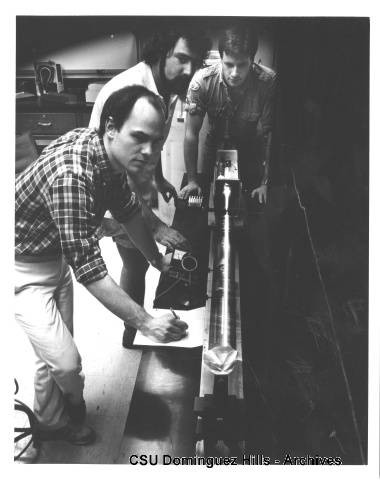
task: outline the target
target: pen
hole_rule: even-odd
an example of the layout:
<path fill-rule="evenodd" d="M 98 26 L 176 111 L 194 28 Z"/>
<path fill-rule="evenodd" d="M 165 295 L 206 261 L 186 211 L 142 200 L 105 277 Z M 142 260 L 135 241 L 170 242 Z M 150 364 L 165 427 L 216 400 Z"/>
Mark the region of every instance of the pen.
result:
<path fill-rule="evenodd" d="M 176 314 L 174 310 L 170 307 L 170 309 L 172 313 L 174 318 L 179 319 L 178 315 Z"/>

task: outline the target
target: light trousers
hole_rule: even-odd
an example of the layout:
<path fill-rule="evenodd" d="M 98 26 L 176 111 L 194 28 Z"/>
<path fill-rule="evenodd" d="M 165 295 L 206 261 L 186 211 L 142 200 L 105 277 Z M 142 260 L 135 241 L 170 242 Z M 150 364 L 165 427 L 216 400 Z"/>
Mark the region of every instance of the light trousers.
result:
<path fill-rule="evenodd" d="M 68 423 L 68 416 L 65 410 L 65 396 L 73 403 L 78 403 L 83 398 L 84 378 L 82 371 L 81 358 L 73 339 L 73 288 L 70 270 L 65 260 L 61 257 L 51 261 L 29 262 L 23 261 L 22 257 L 17 257 L 15 264 L 16 319 L 27 335 L 31 343 L 36 356 L 34 411 L 41 427 L 45 429 L 57 429 Z"/>

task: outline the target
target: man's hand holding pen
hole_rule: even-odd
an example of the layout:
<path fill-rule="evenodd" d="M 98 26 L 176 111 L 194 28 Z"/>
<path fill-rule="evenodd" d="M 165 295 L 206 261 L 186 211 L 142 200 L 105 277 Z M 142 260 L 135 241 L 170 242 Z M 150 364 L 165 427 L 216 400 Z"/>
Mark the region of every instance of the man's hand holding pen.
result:
<path fill-rule="evenodd" d="M 171 312 L 166 313 L 158 317 L 150 317 L 140 328 L 143 335 L 156 342 L 167 343 L 173 341 L 177 341 L 186 336 L 188 327 L 187 323 L 180 320 L 180 318 L 171 308 Z"/>

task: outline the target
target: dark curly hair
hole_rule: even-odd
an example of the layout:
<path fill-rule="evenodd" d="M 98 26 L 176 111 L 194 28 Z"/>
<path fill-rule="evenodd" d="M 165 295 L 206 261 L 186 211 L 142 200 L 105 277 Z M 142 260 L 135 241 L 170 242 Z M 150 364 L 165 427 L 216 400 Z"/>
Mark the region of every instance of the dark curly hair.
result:
<path fill-rule="evenodd" d="M 223 56 L 223 52 L 229 55 L 238 55 L 240 54 L 249 55 L 253 61 L 258 48 L 258 36 L 254 27 L 252 24 L 242 23 L 235 23 L 224 29 L 219 37 L 218 48 L 221 59 Z"/>
<path fill-rule="evenodd" d="M 142 49 L 142 60 L 146 63 L 151 66 L 160 60 L 165 58 L 168 53 L 174 48 L 176 43 L 180 38 L 184 38 L 187 42 L 189 49 L 198 56 L 201 65 L 207 56 L 211 46 L 211 41 L 202 30 L 196 27 L 191 27 L 186 25 L 182 26 L 171 27 L 157 31 L 147 40 Z"/>
<path fill-rule="evenodd" d="M 142 97 L 146 98 L 149 102 L 163 117 L 163 122 L 165 118 L 165 106 L 160 97 L 145 87 L 140 85 L 133 85 L 131 86 L 127 86 L 114 92 L 109 96 L 104 105 L 102 110 L 98 132 L 99 136 L 103 137 L 105 133 L 106 122 L 111 116 L 113 119 L 115 127 L 118 132 L 129 116 L 137 100 Z"/>

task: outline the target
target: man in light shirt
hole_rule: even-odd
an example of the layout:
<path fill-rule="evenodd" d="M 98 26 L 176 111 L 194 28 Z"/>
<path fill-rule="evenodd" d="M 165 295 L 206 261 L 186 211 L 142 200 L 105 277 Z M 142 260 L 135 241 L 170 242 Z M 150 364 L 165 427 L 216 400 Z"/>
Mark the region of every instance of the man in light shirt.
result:
<path fill-rule="evenodd" d="M 186 239 L 177 231 L 169 227 L 154 214 L 149 206 L 149 201 L 153 186 L 152 181 L 154 177 L 157 188 L 167 202 L 176 194 L 175 188 L 163 177 L 161 161 L 161 150 L 169 132 L 177 100 L 185 95 L 190 81 L 197 68 L 201 67 L 210 47 L 210 42 L 203 34 L 195 28 L 178 27 L 178 29 L 158 33 L 150 38 L 143 50 L 142 57 L 143 61 L 114 77 L 101 90 L 94 105 L 89 126 L 98 129 L 101 114 L 104 103 L 114 91 L 126 86 L 135 84 L 142 85 L 162 97 L 167 109 L 164 131 L 164 136 L 159 153 L 155 155 L 139 177 L 139 183 L 133 182 L 131 189 L 136 192 L 142 204 L 144 217 L 152 231 L 156 241 L 172 249 L 177 248 L 187 249 L 190 247 Z M 120 281 L 121 288 L 125 291 L 139 304 L 143 305 L 145 290 L 145 275 L 148 267 L 148 263 L 136 248 L 114 218 L 105 218 L 103 222 L 104 235 L 113 237 L 123 262 Z M 123 346 L 127 347 L 132 345 L 136 330 L 126 325 L 123 337 Z"/>

